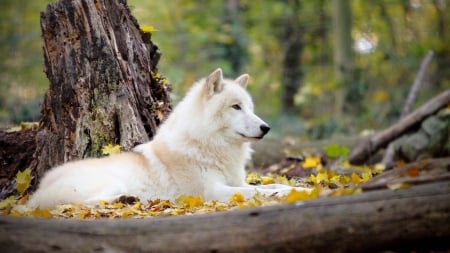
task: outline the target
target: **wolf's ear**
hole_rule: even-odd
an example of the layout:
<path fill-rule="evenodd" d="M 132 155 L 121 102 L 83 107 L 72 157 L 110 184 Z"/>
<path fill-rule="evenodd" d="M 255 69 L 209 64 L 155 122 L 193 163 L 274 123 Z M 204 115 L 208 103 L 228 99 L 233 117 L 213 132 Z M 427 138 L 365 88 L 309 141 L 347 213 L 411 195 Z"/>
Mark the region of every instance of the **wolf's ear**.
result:
<path fill-rule="evenodd" d="M 235 82 L 244 88 L 246 88 L 248 83 L 249 77 L 249 75 L 248 74 L 244 74 L 235 79 Z"/>
<path fill-rule="evenodd" d="M 223 88 L 223 81 L 222 83 L 223 77 L 222 70 L 219 68 L 214 71 L 206 78 L 205 85 L 206 90 L 208 95 L 211 96 L 216 93 L 221 92 Z"/>

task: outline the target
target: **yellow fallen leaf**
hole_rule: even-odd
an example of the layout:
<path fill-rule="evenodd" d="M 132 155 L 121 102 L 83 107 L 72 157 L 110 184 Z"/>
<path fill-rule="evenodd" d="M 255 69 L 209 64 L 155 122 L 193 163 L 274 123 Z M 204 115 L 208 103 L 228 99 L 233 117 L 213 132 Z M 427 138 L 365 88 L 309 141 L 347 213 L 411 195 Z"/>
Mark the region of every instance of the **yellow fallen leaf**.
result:
<path fill-rule="evenodd" d="M 15 196 L 9 196 L 9 197 L 1 201 L 0 202 L 0 209 L 7 209 L 12 207 L 16 204 L 16 200 Z"/>
<path fill-rule="evenodd" d="M 295 179 L 289 179 L 285 176 L 284 175 L 282 176 L 278 175 L 274 175 L 270 177 L 272 177 L 275 183 L 287 185 L 292 186 L 296 186 L 296 182 Z"/>
<path fill-rule="evenodd" d="M 310 156 L 306 157 L 304 163 L 303 161 L 302 166 L 304 169 L 308 169 L 315 168 L 321 164 L 321 160 L 320 157 L 316 156 Z"/>
<path fill-rule="evenodd" d="M 257 173 L 251 172 L 249 174 L 248 172 L 246 179 L 246 183 L 249 184 L 254 185 L 261 184 L 262 180 L 260 176 Z"/>
<path fill-rule="evenodd" d="M 124 218 L 127 218 L 134 217 L 132 216 L 136 214 L 136 212 L 135 211 L 129 208 L 123 210 L 119 210 L 113 214 L 116 215 L 112 217 Z"/>
<path fill-rule="evenodd" d="M 104 146 L 102 150 L 102 153 L 105 155 L 111 155 L 120 154 L 121 152 L 121 148 L 123 148 L 119 145 L 107 144 L 109 145 Z"/>
<path fill-rule="evenodd" d="M 159 31 L 153 26 L 151 25 L 142 25 L 141 27 L 140 25 L 140 30 L 145 33 L 151 33 L 155 31 Z"/>
<path fill-rule="evenodd" d="M 109 203 L 108 202 L 104 200 L 100 200 L 99 203 L 100 206 L 107 206 Z"/>
<path fill-rule="evenodd" d="M 357 173 L 353 172 L 351 175 L 352 182 L 355 184 L 360 184 L 362 180 L 361 179 L 359 175 Z"/>
<path fill-rule="evenodd" d="M 328 182 L 328 172 L 326 170 L 322 170 L 320 171 L 319 171 L 316 177 L 316 183 L 318 184 L 322 182 Z"/>
<path fill-rule="evenodd" d="M 122 208 L 126 206 L 127 205 L 121 202 L 116 202 L 112 204 L 109 206 L 109 208 L 118 209 Z"/>
<path fill-rule="evenodd" d="M 25 192 L 29 187 L 33 178 L 33 176 L 31 176 L 31 170 L 28 168 L 23 171 L 19 171 L 16 175 L 16 188 L 20 195 L 23 195 Z"/>
<path fill-rule="evenodd" d="M 372 173 L 370 171 L 366 171 L 362 173 L 361 176 L 361 182 L 365 182 L 369 181 L 372 177 Z"/>
<path fill-rule="evenodd" d="M 288 203 L 293 203 L 293 202 L 309 200 L 310 198 L 310 193 L 306 191 L 298 191 L 294 189 L 290 191 L 289 194 L 284 197 L 284 201 Z"/>
<path fill-rule="evenodd" d="M 306 201 L 308 200 L 317 199 L 320 195 L 321 190 L 320 186 L 316 186 L 310 191 L 298 191 L 293 188 L 288 195 L 287 195 L 281 200 L 288 203 L 291 203 L 299 201 Z"/>
<path fill-rule="evenodd" d="M 341 176 L 341 177 L 340 179 L 342 184 L 350 184 L 352 181 L 351 176 Z"/>
<path fill-rule="evenodd" d="M 137 209 L 141 209 L 142 207 L 142 203 L 139 201 L 138 201 L 134 203 L 132 208 Z"/>
<path fill-rule="evenodd" d="M 32 211 L 31 214 L 33 217 L 46 218 L 52 218 L 52 214 L 49 210 L 43 209 L 36 209 Z"/>
<path fill-rule="evenodd" d="M 176 204 L 181 205 L 190 208 L 201 206 L 203 205 L 204 201 L 202 197 L 203 196 L 194 196 L 182 195 L 177 198 L 176 197 L 175 203 L 178 203 Z"/>
<path fill-rule="evenodd" d="M 245 197 L 241 194 L 243 193 L 238 192 L 234 194 L 230 197 L 230 202 L 233 203 L 243 203 L 245 201 Z"/>
<path fill-rule="evenodd" d="M 263 185 L 272 184 L 275 182 L 273 178 L 271 177 L 266 176 L 262 176 L 261 178 L 262 182 Z"/>
<path fill-rule="evenodd" d="M 307 179 L 306 181 L 309 183 L 311 183 L 315 184 L 317 180 L 316 176 L 313 174 L 311 174 Z"/>
<path fill-rule="evenodd" d="M 328 180 L 332 183 L 338 184 L 341 183 L 341 177 L 343 177 L 339 175 L 335 175 L 333 176 Z"/>

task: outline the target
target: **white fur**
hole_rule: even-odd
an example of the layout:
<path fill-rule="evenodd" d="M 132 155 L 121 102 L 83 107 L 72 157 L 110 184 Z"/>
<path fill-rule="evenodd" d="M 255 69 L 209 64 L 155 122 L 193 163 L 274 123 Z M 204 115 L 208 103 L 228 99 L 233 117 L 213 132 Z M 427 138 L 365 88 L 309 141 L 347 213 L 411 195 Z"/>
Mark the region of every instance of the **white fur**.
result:
<path fill-rule="evenodd" d="M 152 141 L 135 147 L 133 151 L 105 158 L 81 160 L 64 164 L 49 171 L 42 180 L 38 189 L 27 204 L 31 207 L 50 208 L 58 204 L 74 203 L 85 204 L 96 204 L 101 200 L 112 201 L 123 195 L 137 196 L 141 201 L 159 198 L 172 200 L 181 195 L 201 195 L 207 200 L 228 201 L 232 194 L 240 192 L 246 197 L 250 197 L 257 191 L 266 194 L 286 194 L 293 188 L 283 185 L 250 186 L 246 184 L 244 167 L 251 154 L 250 142 L 261 138 L 265 135 L 260 126 L 269 126 L 253 113 L 253 103 L 245 88 L 249 78 L 246 73 L 235 80 L 222 79 L 222 70 L 218 69 L 205 78 L 197 82 L 161 126 Z"/>

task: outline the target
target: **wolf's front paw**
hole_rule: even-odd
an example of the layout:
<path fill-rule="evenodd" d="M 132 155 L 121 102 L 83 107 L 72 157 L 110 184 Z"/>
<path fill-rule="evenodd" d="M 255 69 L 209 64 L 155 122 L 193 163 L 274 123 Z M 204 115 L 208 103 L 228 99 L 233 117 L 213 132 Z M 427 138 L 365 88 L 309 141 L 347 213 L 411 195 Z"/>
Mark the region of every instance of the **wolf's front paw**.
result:
<path fill-rule="evenodd" d="M 297 191 L 305 191 L 309 193 L 313 190 L 313 188 L 301 187 L 293 187 L 293 189 L 295 189 Z"/>

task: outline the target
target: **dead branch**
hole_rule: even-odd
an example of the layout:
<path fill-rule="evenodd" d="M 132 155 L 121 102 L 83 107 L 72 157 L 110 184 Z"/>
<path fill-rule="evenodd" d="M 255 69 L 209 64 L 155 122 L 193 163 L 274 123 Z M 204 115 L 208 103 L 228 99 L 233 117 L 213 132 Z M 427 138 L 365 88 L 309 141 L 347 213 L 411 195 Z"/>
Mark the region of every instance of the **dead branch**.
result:
<path fill-rule="evenodd" d="M 411 87 L 411 89 L 405 102 L 401 115 L 401 117 L 405 117 L 406 115 L 410 113 L 412 105 L 414 102 L 418 92 L 420 89 L 423 83 L 425 76 L 426 71 L 434 55 L 434 51 L 429 51 L 425 57 L 422 61 L 420 66 L 419 71 Z"/>
<path fill-rule="evenodd" d="M 428 116 L 433 114 L 442 108 L 450 104 L 450 90 L 446 90 L 433 98 L 410 114 L 406 116 L 398 122 L 390 127 L 382 131 L 367 139 L 354 149 L 352 151 L 349 157 L 349 161 L 354 164 L 363 164 L 367 159 L 369 157 L 381 148 L 386 146 L 391 141 L 400 136 L 419 123 Z"/>
<path fill-rule="evenodd" d="M 418 73 L 412 85 L 409 93 L 400 116 L 401 120 L 403 118 L 410 113 L 412 105 L 416 98 L 418 92 L 422 86 L 426 71 L 434 55 L 433 51 L 429 51 L 428 53 L 421 63 Z M 392 164 L 395 152 L 394 147 L 392 143 L 390 143 L 387 148 L 383 158 L 381 162 L 389 167 L 389 165 Z"/>

